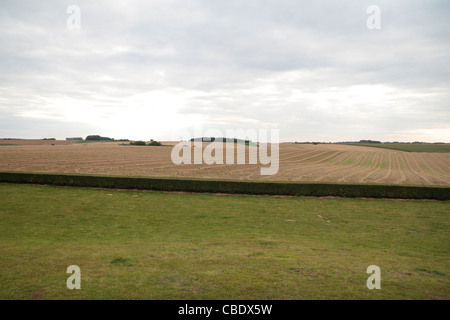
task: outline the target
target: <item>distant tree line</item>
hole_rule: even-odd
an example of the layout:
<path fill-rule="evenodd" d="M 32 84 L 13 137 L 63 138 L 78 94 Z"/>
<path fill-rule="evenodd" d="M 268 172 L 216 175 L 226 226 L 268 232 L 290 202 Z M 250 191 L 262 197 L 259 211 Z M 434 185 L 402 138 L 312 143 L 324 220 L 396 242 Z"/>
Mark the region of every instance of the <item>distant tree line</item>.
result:
<path fill-rule="evenodd" d="M 206 142 L 218 142 L 237 143 L 242 143 L 246 145 L 249 145 L 253 143 L 251 140 L 239 139 L 235 138 L 215 137 L 203 137 L 199 138 L 191 138 L 190 141 L 193 142 L 197 141 Z"/>
<path fill-rule="evenodd" d="M 130 145 L 143 146 L 163 146 L 163 144 L 159 142 L 152 139 L 151 139 L 149 143 L 147 143 L 144 141 L 138 140 L 140 141 L 132 141 L 131 140 Z"/>
<path fill-rule="evenodd" d="M 400 142 L 396 141 L 390 142 L 383 142 L 375 140 L 361 140 L 359 141 L 348 141 L 334 142 L 332 143 L 345 144 L 353 144 L 360 143 L 371 144 L 369 143 L 376 144 L 445 144 L 447 143 L 441 142 L 422 142 L 418 141 L 410 142 Z M 282 143 L 302 144 L 313 144 L 315 145 L 320 144 L 330 144 L 333 142 L 312 142 L 306 141 L 308 142 L 284 142 Z"/>
<path fill-rule="evenodd" d="M 99 135 L 88 135 L 85 140 L 88 141 L 118 141 L 120 142 L 125 141 L 129 141 L 129 139 L 116 139 L 108 137 L 103 137 Z M 65 139 L 71 141 L 83 141 L 83 138 L 81 137 L 69 137 Z"/>
<path fill-rule="evenodd" d="M 368 140 L 360 140 L 359 143 L 376 143 L 380 144 L 381 142 L 382 141 Z"/>
<path fill-rule="evenodd" d="M 313 142 L 307 141 L 305 142 L 291 142 L 294 144 L 311 144 L 315 145 L 320 144 L 331 144 L 331 142 Z"/>
<path fill-rule="evenodd" d="M 103 137 L 99 135 L 90 135 L 86 137 L 86 140 L 89 141 L 93 140 L 96 141 L 113 141 L 114 139 L 107 137 Z"/>

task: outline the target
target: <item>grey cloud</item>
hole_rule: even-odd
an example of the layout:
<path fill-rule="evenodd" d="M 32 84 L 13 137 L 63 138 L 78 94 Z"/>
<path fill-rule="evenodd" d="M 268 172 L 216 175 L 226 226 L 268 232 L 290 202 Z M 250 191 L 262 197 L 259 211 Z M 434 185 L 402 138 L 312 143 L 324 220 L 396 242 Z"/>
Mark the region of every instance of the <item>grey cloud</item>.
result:
<path fill-rule="evenodd" d="M 190 93 L 191 99 L 177 111 L 180 115 L 200 114 L 211 123 L 220 123 L 224 126 L 249 125 L 277 125 L 284 130 L 284 138 L 298 136 L 297 130 L 323 135 L 323 128 L 330 128 L 329 135 L 338 127 L 343 132 L 353 127 L 355 137 L 366 130 L 353 126 L 354 118 L 383 137 L 398 129 L 439 126 L 449 122 L 448 95 L 450 68 L 447 62 L 450 50 L 448 14 L 450 7 L 446 1 L 411 2 L 407 1 L 376 1 L 382 10 L 382 31 L 366 29 L 367 8 L 373 1 L 301 1 L 295 0 L 215 1 L 205 0 L 191 1 L 160 0 L 156 1 L 80 1 L 82 30 L 72 32 L 66 28 L 67 8 L 72 1 L 7 1 L 0 10 L 0 111 L 15 117 L 32 108 L 52 118 L 59 117 L 62 109 L 45 109 L 44 103 L 53 99 L 89 101 L 93 109 L 110 109 L 110 114 L 122 107 L 134 108 L 126 104 L 129 98 L 142 93 L 160 91 Z M 376 106 L 361 93 L 361 101 L 344 109 L 339 99 L 321 104 L 322 95 L 330 90 L 346 92 L 350 87 L 360 85 L 391 87 L 397 90 L 389 102 L 397 105 Z M 367 115 L 378 107 L 380 112 Z"/>
<path fill-rule="evenodd" d="M 0 138 L 17 138 L 32 139 L 55 138 L 61 140 L 63 140 L 68 137 L 85 137 L 90 134 L 96 134 L 99 130 L 94 126 L 81 123 L 66 121 L 46 119 L 34 119 L 12 116 L 7 113 L 0 111 L 0 125 L 1 131 Z"/>

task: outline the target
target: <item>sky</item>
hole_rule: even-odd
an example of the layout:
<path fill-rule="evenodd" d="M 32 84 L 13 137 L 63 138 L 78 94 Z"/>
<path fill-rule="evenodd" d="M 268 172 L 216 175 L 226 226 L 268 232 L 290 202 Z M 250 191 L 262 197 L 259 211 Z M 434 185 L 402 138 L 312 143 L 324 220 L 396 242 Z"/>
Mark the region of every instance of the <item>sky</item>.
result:
<path fill-rule="evenodd" d="M 84 137 L 95 134 L 119 139 L 168 141 L 191 138 L 195 130 L 207 133 L 211 128 L 225 136 L 226 130 L 279 130 L 280 141 L 318 141 L 331 142 L 360 140 L 450 142 L 450 2 L 446 0 L 409 1 L 343 0 L 191 0 L 109 1 L 67 0 L 31 1 L 0 1 L 0 138 L 49 138 Z M 379 14 L 369 9 L 370 5 L 379 8 Z"/>

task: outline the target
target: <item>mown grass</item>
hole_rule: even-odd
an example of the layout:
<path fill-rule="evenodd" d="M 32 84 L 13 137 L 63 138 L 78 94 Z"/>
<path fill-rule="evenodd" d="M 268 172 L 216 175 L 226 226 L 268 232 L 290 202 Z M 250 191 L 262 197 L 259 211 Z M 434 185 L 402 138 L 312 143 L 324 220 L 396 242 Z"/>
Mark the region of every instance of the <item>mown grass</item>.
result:
<path fill-rule="evenodd" d="M 167 193 L 60 187 L 0 184 L 0 299 L 299 299 L 423 299 L 431 297 L 449 298 L 449 202 L 289 197 L 276 197 Z M 381 269 L 381 290 L 369 290 L 366 286 L 368 265 L 378 265 Z M 81 290 L 69 290 L 66 286 L 68 265 L 78 265 L 81 270 Z"/>
<path fill-rule="evenodd" d="M 438 153 L 450 153 L 450 144 L 403 144 L 371 143 L 349 143 L 348 145 L 372 147 L 391 149 L 409 152 L 417 152 Z"/>

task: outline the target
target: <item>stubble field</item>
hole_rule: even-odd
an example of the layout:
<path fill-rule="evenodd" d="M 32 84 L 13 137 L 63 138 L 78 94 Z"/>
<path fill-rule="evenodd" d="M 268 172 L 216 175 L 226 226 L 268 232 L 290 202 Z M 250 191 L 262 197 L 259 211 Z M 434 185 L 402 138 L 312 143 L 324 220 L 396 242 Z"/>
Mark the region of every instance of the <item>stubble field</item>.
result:
<path fill-rule="evenodd" d="M 18 140 L 7 142 L 15 144 L 11 146 L 5 145 L 0 146 L 0 171 L 48 172 L 137 176 L 228 179 L 235 180 L 297 181 L 302 182 L 337 182 L 450 186 L 450 153 L 405 152 L 397 150 L 350 145 L 330 144 L 309 145 L 305 144 L 279 144 L 280 160 L 278 173 L 274 175 L 262 176 L 260 172 L 261 164 L 253 165 L 248 164 L 248 156 L 245 164 L 238 165 L 234 164 L 186 164 L 176 165 L 172 163 L 171 153 L 174 142 L 164 142 L 164 147 L 131 146 L 116 142 L 108 142 L 84 144 L 61 141 L 39 141 L 32 143 Z M 203 148 L 208 144 L 204 143 Z"/>

